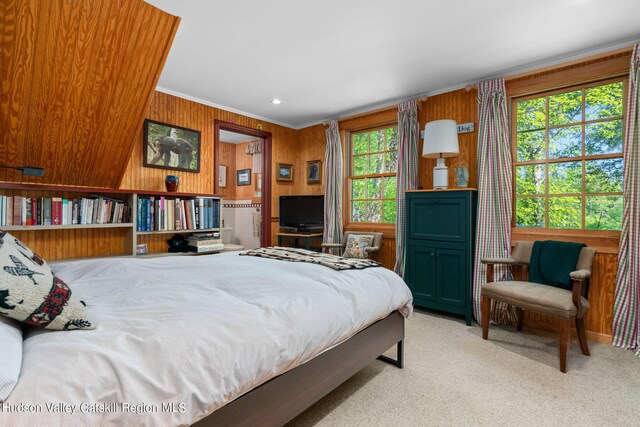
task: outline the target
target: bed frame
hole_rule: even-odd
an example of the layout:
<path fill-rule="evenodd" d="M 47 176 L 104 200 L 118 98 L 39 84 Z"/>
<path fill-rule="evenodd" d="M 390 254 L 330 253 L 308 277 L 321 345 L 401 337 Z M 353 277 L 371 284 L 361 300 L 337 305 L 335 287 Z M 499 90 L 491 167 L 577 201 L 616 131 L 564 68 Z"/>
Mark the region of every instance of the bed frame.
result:
<path fill-rule="evenodd" d="M 403 366 L 404 317 L 396 311 L 387 317 L 371 325 L 346 341 L 303 364 L 261 385 L 231 402 L 194 424 L 193 427 L 236 426 L 282 426 L 294 418 L 377 358 L 400 368 Z M 397 360 L 380 355 L 395 345 L 397 346 Z"/>

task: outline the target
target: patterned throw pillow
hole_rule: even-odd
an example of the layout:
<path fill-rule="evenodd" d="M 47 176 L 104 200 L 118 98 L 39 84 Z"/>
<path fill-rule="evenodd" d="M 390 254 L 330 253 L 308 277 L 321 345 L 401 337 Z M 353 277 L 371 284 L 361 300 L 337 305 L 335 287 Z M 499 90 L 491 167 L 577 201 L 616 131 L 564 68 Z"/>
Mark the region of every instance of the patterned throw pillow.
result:
<path fill-rule="evenodd" d="M 373 244 L 374 236 L 372 235 L 349 235 L 347 240 L 343 257 L 348 258 L 367 258 L 367 254 L 365 249 Z"/>
<path fill-rule="evenodd" d="M 8 233 L 0 231 L 0 314 L 17 320 L 29 326 L 55 330 L 82 329 L 93 329 L 92 323 L 88 321 L 83 302 L 72 291 L 67 284 L 55 276 L 46 262 L 16 238 Z"/>

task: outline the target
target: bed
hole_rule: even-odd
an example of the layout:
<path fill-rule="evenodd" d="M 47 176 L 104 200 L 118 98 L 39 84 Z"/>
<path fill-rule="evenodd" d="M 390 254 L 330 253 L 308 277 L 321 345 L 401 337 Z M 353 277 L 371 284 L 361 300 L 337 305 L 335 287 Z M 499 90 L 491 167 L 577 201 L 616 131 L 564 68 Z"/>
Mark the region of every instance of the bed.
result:
<path fill-rule="evenodd" d="M 74 331 L 35 331 L 25 332 L 22 367 L 19 381 L 3 405 L 0 424 L 20 426 L 43 425 L 87 426 L 108 425 L 134 425 L 138 426 L 251 424 L 274 425 L 285 423 L 400 340 L 404 332 L 404 318 L 411 314 L 411 293 L 402 280 L 392 272 L 381 267 L 337 272 L 324 266 L 241 256 L 237 252 L 205 256 L 144 259 L 110 258 L 53 264 L 54 272 L 86 300 L 95 329 Z M 31 412 L 17 411 L 20 405 L 30 405 Z"/>

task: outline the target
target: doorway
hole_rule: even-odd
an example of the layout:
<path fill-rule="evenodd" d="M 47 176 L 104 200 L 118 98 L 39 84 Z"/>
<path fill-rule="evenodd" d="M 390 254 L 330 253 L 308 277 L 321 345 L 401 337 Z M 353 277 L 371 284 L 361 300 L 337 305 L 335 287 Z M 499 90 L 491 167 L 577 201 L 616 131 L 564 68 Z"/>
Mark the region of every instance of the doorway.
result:
<path fill-rule="evenodd" d="M 232 232 L 233 243 L 245 246 L 254 246 L 258 242 L 261 247 L 271 246 L 271 167 L 272 133 L 219 120 L 214 120 L 214 193 L 223 197 L 223 221 L 227 217 L 223 232 Z"/>

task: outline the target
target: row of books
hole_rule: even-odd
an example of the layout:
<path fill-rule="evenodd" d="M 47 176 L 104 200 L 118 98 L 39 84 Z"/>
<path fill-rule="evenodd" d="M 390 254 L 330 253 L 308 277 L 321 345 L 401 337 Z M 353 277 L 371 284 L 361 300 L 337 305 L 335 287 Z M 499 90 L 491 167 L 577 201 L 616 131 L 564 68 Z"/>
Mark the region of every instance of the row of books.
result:
<path fill-rule="evenodd" d="M 42 225 L 49 226 L 89 224 L 113 224 L 130 222 L 131 215 L 130 206 L 121 200 L 95 196 L 84 198 L 69 199 L 56 197 L 48 198 L 34 198 L 19 196 L 9 196 L 1 195 L 0 200 L 0 226 L 33 226 Z"/>
<path fill-rule="evenodd" d="M 188 199 L 157 197 L 140 197 L 138 203 L 137 231 L 142 232 L 155 231 L 190 230 L 220 228 L 220 199 L 205 197 L 200 197 Z"/>

